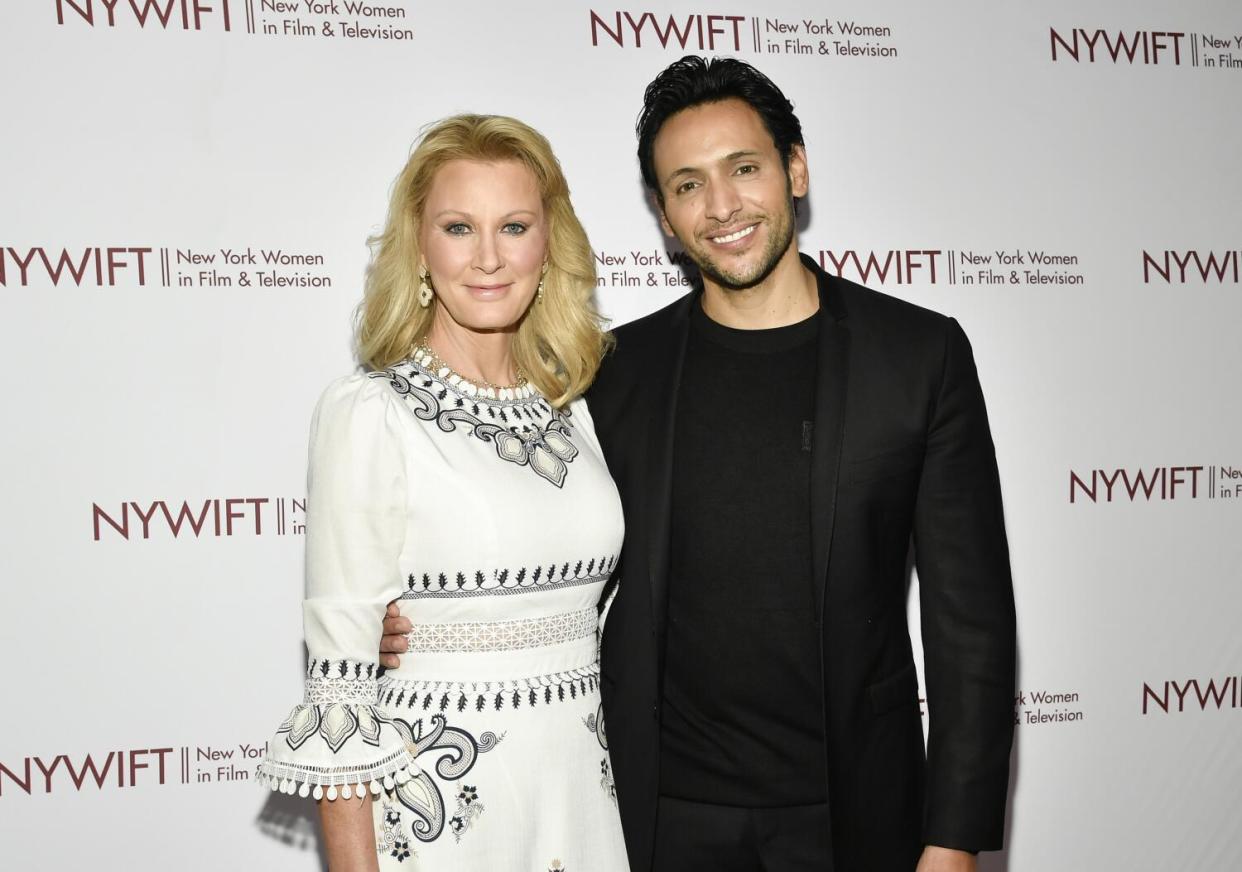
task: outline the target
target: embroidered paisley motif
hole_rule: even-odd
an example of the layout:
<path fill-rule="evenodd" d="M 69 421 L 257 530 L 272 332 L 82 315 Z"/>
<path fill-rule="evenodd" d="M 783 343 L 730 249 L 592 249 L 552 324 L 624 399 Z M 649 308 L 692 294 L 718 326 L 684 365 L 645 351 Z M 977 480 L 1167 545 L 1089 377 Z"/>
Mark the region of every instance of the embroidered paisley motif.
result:
<path fill-rule="evenodd" d="M 406 740 L 418 747 L 418 761 L 423 771 L 403 784 L 397 785 L 393 793 L 403 806 L 416 816 L 410 827 L 415 838 L 423 842 L 432 842 L 442 834 L 447 819 L 444 798 L 439 786 L 429 770 L 440 778 L 450 782 L 458 781 L 472 770 L 479 755 L 495 748 L 503 737 L 488 731 L 476 738 L 465 730 L 448 726 L 445 716 L 437 714 L 430 718 L 430 727 L 424 732 L 422 719 L 410 723 L 394 717 L 393 722 Z M 464 786 L 459 786 L 457 815 L 451 825 L 457 838 L 483 810 L 481 804 L 474 810 L 469 808 L 478 799 L 474 786 L 469 789 L 474 798 L 466 804 L 461 795 Z M 456 820 L 464 815 L 460 824 Z"/>

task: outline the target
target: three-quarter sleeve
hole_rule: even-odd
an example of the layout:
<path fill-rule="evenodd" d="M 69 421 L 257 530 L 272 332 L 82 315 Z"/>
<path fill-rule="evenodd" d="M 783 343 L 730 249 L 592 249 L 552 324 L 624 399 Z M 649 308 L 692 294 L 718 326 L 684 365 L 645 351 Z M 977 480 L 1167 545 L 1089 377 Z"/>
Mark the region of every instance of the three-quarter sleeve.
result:
<path fill-rule="evenodd" d="M 333 799 L 403 782 L 417 773 L 411 734 L 377 707 L 378 652 L 386 606 L 401 590 L 399 559 L 404 541 L 408 495 L 402 439 L 401 410 L 385 381 L 357 374 L 329 385 L 316 408 L 311 427 L 307 494 L 306 581 L 303 622 L 309 662 L 303 699 L 276 730 L 258 776 L 274 790 Z"/>

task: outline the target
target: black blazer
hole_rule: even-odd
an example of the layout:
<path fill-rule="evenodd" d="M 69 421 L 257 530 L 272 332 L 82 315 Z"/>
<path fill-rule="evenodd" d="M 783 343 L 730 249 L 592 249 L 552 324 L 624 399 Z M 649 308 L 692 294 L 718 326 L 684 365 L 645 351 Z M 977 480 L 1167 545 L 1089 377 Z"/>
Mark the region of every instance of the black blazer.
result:
<path fill-rule="evenodd" d="M 957 321 L 829 275 L 804 256 L 817 278 L 821 301 L 816 412 L 812 458 L 812 546 L 820 622 L 827 771 L 807 774 L 827 781 L 836 872 L 912 872 L 924 843 L 973 850 L 1001 848 L 1013 725 L 1015 626 L 1013 596 L 995 455 L 970 345 Z M 617 344 L 587 396 L 596 427 L 624 505 L 627 534 L 617 571 L 618 589 L 603 632 L 601 677 L 608 740 L 630 863 L 636 872 L 651 868 L 658 786 L 660 698 L 668 568 L 673 425 L 691 306 L 698 304 L 699 291 L 616 331 Z M 924 754 L 919 695 L 906 614 L 909 548 L 912 538 L 920 585 L 929 741 Z"/>

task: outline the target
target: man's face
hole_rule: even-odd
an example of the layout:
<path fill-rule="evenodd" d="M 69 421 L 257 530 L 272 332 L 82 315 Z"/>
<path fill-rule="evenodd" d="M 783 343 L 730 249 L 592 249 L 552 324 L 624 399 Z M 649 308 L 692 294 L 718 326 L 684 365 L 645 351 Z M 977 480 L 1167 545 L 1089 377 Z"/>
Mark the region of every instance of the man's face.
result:
<path fill-rule="evenodd" d="M 794 226 L 793 198 L 806 195 L 808 180 L 804 149 L 795 146 L 786 172 L 772 138 L 758 114 L 742 100 L 730 99 L 683 110 L 667 119 L 653 142 L 653 162 L 662 197 L 661 220 L 666 233 L 677 237 L 707 279 L 729 290 L 749 288 L 766 278 L 793 243 Z"/>

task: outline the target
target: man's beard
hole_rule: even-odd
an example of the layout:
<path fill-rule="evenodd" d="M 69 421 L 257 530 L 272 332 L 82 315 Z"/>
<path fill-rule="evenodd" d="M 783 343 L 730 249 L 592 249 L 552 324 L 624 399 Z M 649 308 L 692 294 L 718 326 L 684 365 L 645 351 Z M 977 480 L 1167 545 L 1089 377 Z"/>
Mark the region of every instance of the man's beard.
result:
<path fill-rule="evenodd" d="M 756 267 L 744 273 L 723 270 L 713 262 L 706 250 L 698 245 L 686 246 L 687 252 L 704 277 L 730 291 L 739 291 L 748 289 L 763 282 L 773 271 L 792 243 L 794 232 L 794 214 L 791 201 L 781 220 L 768 225 L 770 232 L 768 240 Z"/>

